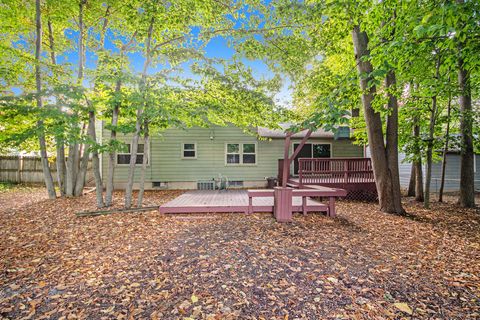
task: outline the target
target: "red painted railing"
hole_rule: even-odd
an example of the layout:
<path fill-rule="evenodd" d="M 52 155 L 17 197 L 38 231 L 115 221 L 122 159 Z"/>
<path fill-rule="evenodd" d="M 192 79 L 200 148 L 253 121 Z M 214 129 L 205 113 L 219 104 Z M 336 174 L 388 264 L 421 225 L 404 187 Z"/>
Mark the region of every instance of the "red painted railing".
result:
<path fill-rule="evenodd" d="M 316 184 L 344 184 L 367 183 L 375 182 L 370 158 L 299 158 L 299 185 Z"/>

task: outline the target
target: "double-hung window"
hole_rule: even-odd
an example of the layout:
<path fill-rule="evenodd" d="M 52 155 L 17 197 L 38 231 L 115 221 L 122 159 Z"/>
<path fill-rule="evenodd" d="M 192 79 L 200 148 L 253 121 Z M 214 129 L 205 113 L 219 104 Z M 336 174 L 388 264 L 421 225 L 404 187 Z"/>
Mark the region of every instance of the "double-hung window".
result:
<path fill-rule="evenodd" d="M 196 159 L 197 157 L 197 152 L 196 143 L 182 143 L 182 158 L 185 159 Z"/>
<path fill-rule="evenodd" d="M 227 143 L 226 148 L 226 165 L 240 164 L 249 165 L 253 165 L 257 163 L 256 158 L 257 160 L 257 145 L 254 143 Z"/>
<path fill-rule="evenodd" d="M 120 165 L 126 165 L 130 164 L 131 154 L 131 144 L 126 144 L 127 147 L 126 150 L 121 151 L 117 153 L 117 164 Z M 137 151 L 136 164 L 141 164 L 143 163 L 144 149 L 144 144 L 139 143 L 138 146 Z"/>

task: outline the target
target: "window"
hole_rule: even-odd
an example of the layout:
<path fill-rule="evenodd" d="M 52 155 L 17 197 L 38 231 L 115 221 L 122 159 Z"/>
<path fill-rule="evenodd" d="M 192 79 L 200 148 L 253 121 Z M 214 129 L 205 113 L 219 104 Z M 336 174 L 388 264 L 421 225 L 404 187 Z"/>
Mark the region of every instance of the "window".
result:
<path fill-rule="evenodd" d="M 242 160 L 244 164 L 255 164 L 256 162 L 256 145 L 254 144 L 243 144 L 243 149 Z"/>
<path fill-rule="evenodd" d="M 226 164 L 241 164 L 252 165 L 256 164 L 256 143 L 242 143 L 244 144 L 237 143 L 229 144 L 226 145 Z"/>
<path fill-rule="evenodd" d="M 329 158 L 331 155 L 331 145 L 329 144 L 312 144 L 312 152 L 313 158 Z"/>
<path fill-rule="evenodd" d="M 126 144 L 127 148 L 125 151 L 121 151 L 117 153 L 117 164 L 120 165 L 128 165 L 130 164 L 131 154 L 131 144 Z M 137 151 L 136 164 L 141 164 L 143 163 L 144 149 L 144 144 L 139 143 Z"/>
<path fill-rule="evenodd" d="M 196 159 L 197 156 L 196 143 L 182 143 L 182 158 L 187 159 Z"/>

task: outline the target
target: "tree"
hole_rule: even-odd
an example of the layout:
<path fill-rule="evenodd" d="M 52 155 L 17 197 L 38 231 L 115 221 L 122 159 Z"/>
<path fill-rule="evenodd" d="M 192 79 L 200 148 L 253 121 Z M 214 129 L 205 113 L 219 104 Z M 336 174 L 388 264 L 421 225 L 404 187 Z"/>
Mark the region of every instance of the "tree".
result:
<path fill-rule="evenodd" d="M 42 32 L 41 9 L 41 0 L 36 0 L 36 11 L 35 9 L 36 17 L 36 29 L 35 52 L 35 68 L 36 90 L 36 100 L 38 108 L 43 108 L 41 68 L 41 61 L 40 57 L 42 52 Z M 38 130 L 38 135 L 40 150 L 42 166 L 45 182 L 47 189 L 48 195 L 50 199 L 55 199 L 56 195 L 53 180 L 48 161 L 47 149 L 44 130 L 43 128 L 44 124 L 43 120 L 37 120 Z"/>

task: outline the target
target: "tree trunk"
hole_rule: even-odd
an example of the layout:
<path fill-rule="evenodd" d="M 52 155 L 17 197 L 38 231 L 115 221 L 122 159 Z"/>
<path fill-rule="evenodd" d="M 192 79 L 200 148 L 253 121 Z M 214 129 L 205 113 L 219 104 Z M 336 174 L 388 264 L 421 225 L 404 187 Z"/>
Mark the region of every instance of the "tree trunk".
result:
<path fill-rule="evenodd" d="M 425 185 L 424 206 L 426 209 L 430 208 L 430 189 L 432 172 L 433 158 L 434 136 L 435 125 L 437 104 L 437 98 L 435 95 L 432 99 L 432 105 L 430 117 L 429 129 L 429 133 L 427 146 L 426 159 L 426 178 Z"/>
<path fill-rule="evenodd" d="M 41 0 L 36 0 L 36 35 L 35 58 L 35 67 L 36 89 L 36 100 L 38 108 L 43 108 L 42 90 L 41 69 L 40 65 L 41 61 L 42 39 L 41 10 Z M 46 144 L 43 120 L 37 120 L 38 132 L 38 136 L 40 148 L 41 160 L 45 183 L 47 189 L 48 195 L 50 199 L 56 199 L 56 194 L 53 179 L 49 165 Z"/>
<path fill-rule="evenodd" d="M 415 169 L 415 200 L 421 202 L 425 201 L 424 200 L 423 177 L 421 150 L 419 143 L 420 137 L 420 131 L 419 120 L 417 116 L 413 119 L 415 124 L 413 129 L 413 133 L 415 145 L 414 150 L 415 156 L 415 160 L 413 161 L 413 165 Z"/>
<path fill-rule="evenodd" d="M 424 207 L 428 209 L 430 206 L 430 189 L 432 172 L 433 158 L 434 137 L 436 121 L 437 111 L 437 93 L 432 97 L 432 104 L 430 116 L 428 141 L 427 148 L 427 154 L 426 161 L 427 161 L 425 189 L 424 203 Z M 435 85 L 438 85 L 438 83 L 440 76 L 441 56 L 437 49 L 436 53 L 437 55 L 435 78 Z"/>
<path fill-rule="evenodd" d="M 106 187 L 105 205 L 109 207 L 112 203 L 114 184 L 114 174 L 116 159 L 116 150 L 112 149 L 109 153 L 109 159 L 107 176 Z M 119 96 L 121 93 L 121 80 L 119 79 L 116 84 L 115 92 L 117 100 L 113 109 L 111 124 L 111 135 L 110 140 L 115 142 L 117 134 L 116 128 L 118 124 L 118 120 L 120 107 Z M 115 147 L 115 143 L 112 145 Z"/>
<path fill-rule="evenodd" d="M 88 164 L 89 158 L 90 148 L 89 144 L 85 143 L 83 151 L 83 155 L 81 154 L 79 155 L 81 158 L 79 169 L 77 175 L 74 193 L 75 196 L 80 196 L 82 195 L 86 180 L 86 175 L 88 168 Z M 89 123 L 87 131 L 90 131 L 90 123 Z"/>
<path fill-rule="evenodd" d="M 411 171 L 409 185 L 407 193 L 407 196 L 412 197 L 416 196 L 415 195 L 416 176 L 415 175 L 415 167 L 412 163 L 411 167 Z"/>
<path fill-rule="evenodd" d="M 132 140 L 131 147 L 131 156 L 129 168 L 127 184 L 125 194 L 125 206 L 127 209 L 131 207 L 132 201 L 132 195 L 137 154 L 139 137 L 141 132 L 141 126 L 143 119 L 143 113 L 145 102 L 143 102 L 138 105 L 137 109 L 136 120 L 135 132 Z M 151 61 L 151 42 L 153 31 L 154 22 L 154 18 L 152 18 L 149 27 L 147 37 L 146 46 L 146 55 L 142 73 L 142 78 L 141 80 L 140 89 L 143 93 L 145 98 L 146 83 L 147 73 L 149 65 Z"/>
<path fill-rule="evenodd" d="M 387 117 L 386 136 L 386 152 L 388 164 L 388 168 L 392 183 L 392 195 L 396 213 L 405 213 L 401 203 L 401 196 L 399 172 L 398 143 L 398 102 L 395 94 L 396 88 L 396 77 L 394 71 L 392 70 L 387 74 L 385 82 L 388 93 L 388 107 L 390 112 Z"/>
<path fill-rule="evenodd" d="M 382 128 L 382 121 L 379 113 L 374 110 L 372 103 L 376 90 L 375 86 L 370 86 L 368 83 L 370 79 L 370 75 L 373 70 L 371 63 L 364 59 L 369 56 L 368 43 L 368 38 L 366 33 L 361 31 L 359 26 L 354 26 L 352 33 L 358 72 L 360 79 L 360 86 L 362 90 L 362 100 L 369 144 L 371 151 L 371 158 L 378 196 L 379 198 L 380 210 L 384 212 L 402 214 L 404 211 L 400 203 L 399 207 L 396 200 L 398 195 L 393 195 L 393 184 L 391 175 L 391 171 L 388 166 L 389 162 L 387 156 Z"/>
<path fill-rule="evenodd" d="M 83 11 L 86 0 L 79 0 L 79 13 L 78 17 L 79 31 L 79 47 L 78 51 L 79 59 L 78 80 L 78 84 L 83 87 L 84 69 L 85 49 L 84 36 L 84 32 Z M 79 160 L 81 156 L 81 160 L 77 174 L 74 192 L 74 196 L 78 196 L 82 195 L 85 183 L 89 157 L 90 147 L 88 143 L 84 143 L 80 148 L 81 150 L 83 145 L 83 156 L 81 151 L 79 154 Z M 90 119 L 87 130 L 87 134 L 90 130 L 90 125 L 91 127 Z M 82 137 L 83 135 L 83 130 L 82 131 Z"/>
<path fill-rule="evenodd" d="M 475 207 L 474 173 L 474 168 L 473 127 L 473 117 L 470 82 L 470 74 L 465 68 L 463 59 L 459 58 L 458 80 L 460 92 L 459 101 L 461 117 L 460 118 L 461 144 L 461 155 L 460 190 L 459 204 L 463 207 L 471 208 Z"/>
<path fill-rule="evenodd" d="M 69 146 L 68 157 L 66 163 L 66 169 L 67 167 L 66 176 L 66 184 L 65 182 L 66 196 L 71 198 L 74 194 L 74 190 L 76 182 L 78 164 L 77 161 L 79 152 L 78 151 L 78 144 L 74 143 Z"/>
<path fill-rule="evenodd" d="M 100 170 L 100 162 L 98 152 L 95 147 L 93 148 L 92 155 L 92 167 L 95 181 L 96 191 L 96 197 L 97 207 L 100 208 L 104 207 L 103 194 L 103 185 Z M 89 135 L 93 142 L 96 143 L 95 120 L 95 115 L 94 111 L 89 111 Z"/>
<path fill-rule="evenodd" d="M 142 164 L 140 181 L 138 197 L 137 202 L 137 207 L 142 207 L 144 191 L 145 177 L 145 176 L 147 165 L 149 161 L 148 157 L 149 155 L 149 125 L 148 120 L 144 120 L 144 126 L 143 130 L 144 132 L 144 149 L 143 160 Z"/>
<path fill-rule="evenodd" d="M 64 140 L 62 134 L 58 134 L 55 138 L 56 144 L 56 161 L 57 177 L 57 181 L 59 188 L 61 196 L 65 196 L 66 192 L 65 171 L 66 171 L 65 160 L 65 147 Z M 56 58 L 54 41 L 53 28 L 50 18 L 47 23 L 48 25 L 51 63 L 56 66 Z M 56 98 L 57 108 L 60 113 L 61 111 L 61 107 L 58 100 L 61 98 L 58 95 Z"/>
<path fill-rule="evenodd" d="M 447 108 L 447 124 L 445 136 L 445 143 L 443 153 L 442 161 L 441 178 L 438 201 L 443 203 L 443 197 L 445 181 L 446 169 L 447 160 L 447 156 L 449 144 L 450 121 L 451 119 L 451 94 L 449 93 L 448 103 Z"/>

